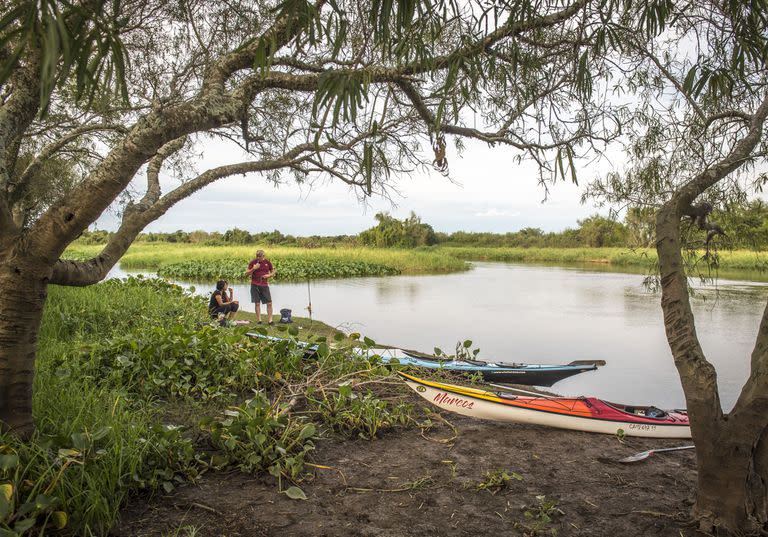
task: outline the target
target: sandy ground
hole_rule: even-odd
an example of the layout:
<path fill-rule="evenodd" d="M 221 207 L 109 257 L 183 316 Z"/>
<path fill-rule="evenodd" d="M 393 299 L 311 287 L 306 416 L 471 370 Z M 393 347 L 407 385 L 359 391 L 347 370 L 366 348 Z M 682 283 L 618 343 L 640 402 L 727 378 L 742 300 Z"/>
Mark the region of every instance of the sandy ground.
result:
<path fill-rule="evenodd" d="M 313 468 L 312 476 L 300 485 L 309 498 L 305 501 L 293 500 L 278 492 L 275 480 L 268 476 L 250 476 L 235 472 L 210 472 L 196 484 L 182 487 L 170 495 L 152 499 L 136 498 L 124 509 L 119 526 L 112 533 L 114 537 L 175 535 L 216 536 L 470 536 L 491 535 L 514 536 L 694 536 L 697 531 L 686 523 L 697 477 L 693 450 L 656 454 L 644 461 L 629 465 L 615 461 L 645 449 L 689 444 L 685 441 L 626 438 L 622 443 L 614 436 L 563 431 L 549 428 L 478 421 L 451 414 L 441 414 L 447 420 L 425 432 L 418 429 L 397 430 L 373 441 L 319 441 L 312 462 L 329 468 Z M 506 487 L 493 493 L 478 487 L 487 473 L 498 470 L 519 476 L 508 481 Z"/>

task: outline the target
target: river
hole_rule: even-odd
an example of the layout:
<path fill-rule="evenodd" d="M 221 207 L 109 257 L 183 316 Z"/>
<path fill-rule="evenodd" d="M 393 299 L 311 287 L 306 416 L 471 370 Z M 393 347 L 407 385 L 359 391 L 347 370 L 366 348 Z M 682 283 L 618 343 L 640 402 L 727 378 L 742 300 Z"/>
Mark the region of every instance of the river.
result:
<path fill-rule="evenodd" d="M 271 286 L 277 321 L 280 308 L 290 308 L 296 316 L 306 316 L 310 293 L 314 318 L 347 331 L 357 331 L 379 342 L 430 352 L 436 346 L 453 353 L 456 343 L 469 338 L 480 351 L 479 360 L 554 364 L 587 359 L 604 359 L 608 364 L 595 372 L 584 373 L 558 383 L 551 389 L 565 395 L 592 395 L 614 401 L 635 404 L 651 403 L 663 407 L 683 407 L 684 396 L 665 337 L 659 294 L 645 290 L 640 275 L 571 268 L 505 263 L 474 263 L 471 271 L 445 275 L 399 276 L 313 281 L 308 289 L 307 283 L 276 283 Z M 707 357 L 716 366 L 723 407 L 731 409 L 749 372 L 749 359 L 768 294 L 768 283 L 719 280 L 716 286 L 697 285 L 692 300 L 698 334 Z M 248 285 L 235 285 L 235 296 L 250 312 Z M 195 285 L 197 293 L 208 294 L 213 285 L 177 282 L 184 286 Z M 115 268 L 111 276 L 122 277 L 127 273 Z"/>

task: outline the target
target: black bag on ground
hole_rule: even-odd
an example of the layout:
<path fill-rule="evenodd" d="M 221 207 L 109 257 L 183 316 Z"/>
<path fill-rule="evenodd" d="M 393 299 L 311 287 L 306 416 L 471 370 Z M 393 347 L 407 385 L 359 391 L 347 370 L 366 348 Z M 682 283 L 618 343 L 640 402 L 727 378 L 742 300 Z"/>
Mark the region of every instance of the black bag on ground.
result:
<path fill-rule="evenodd" d="M 285 308 L 280 310 L 281 318 L 279 322 L 285 324 L 293 323 L 292 322 L 291 315 L 292 311 L 293 310 Z"/>

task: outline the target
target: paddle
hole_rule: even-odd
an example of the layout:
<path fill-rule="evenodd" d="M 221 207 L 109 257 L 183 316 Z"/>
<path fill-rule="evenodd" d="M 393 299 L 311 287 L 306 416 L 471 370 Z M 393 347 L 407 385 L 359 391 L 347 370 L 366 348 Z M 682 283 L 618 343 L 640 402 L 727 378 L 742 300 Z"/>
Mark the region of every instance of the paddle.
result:
<path fill-rule="evenodd" d="M 631 463 L 640 461 L 646 459 L 651 455 L 655 453 L 681 450 L 694 449 L 695 447 L 693 444 L 688 446 L 684 446 L 669 448 L 657 449 L 653 449 L 637 453 L 633 455 L 619 460 L 618 462 L 625 463 Z"/>

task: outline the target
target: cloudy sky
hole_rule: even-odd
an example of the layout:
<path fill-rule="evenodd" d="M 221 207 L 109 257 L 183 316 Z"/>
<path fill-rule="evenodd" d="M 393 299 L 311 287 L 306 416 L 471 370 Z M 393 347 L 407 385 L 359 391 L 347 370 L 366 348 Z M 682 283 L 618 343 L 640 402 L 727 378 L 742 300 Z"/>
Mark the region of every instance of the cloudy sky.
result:
<path fill-rule="evenodd" d="M 398 192 L 391 201 L 375 197 L 362 204 L 348 187 L 338 182 L 317 183 L 311 187 L 288 184 L 275 187 L 258 174 L 228 178 L 212 185 L 176 205 L 163 217 L 147 227 L 147 231 L 197 230 L 220 231 L 237 227 L 253 232 L 277 230 L 292 235 L 323 235 L 354 234 L 373 225 L 376 212 L 387 211 L 397 218 L 405 218 L 412 210 L 437 231 L 451 232 L 460 230 L 501 232 L 514 231 L 527 227 L 537 227 L 547 231 L 558 231 L 577 225 L 577 221 L 598 211 L 593 204 L 580 204 L 580 187 L 564 182 L 551 186 L 548 199 L 543 202 L 544 191 L 537 181 L 536 168 L 532 162 L 515 163 L 513 150 L 487 147 L 485 143 L 469 140 L 461 157 L 449 145 L 450 180 L 433 171 L 415 173 L 396 182 Z M 237 162 L 240 156 L 237 150 L 219 141 L 205 146 L 202 160 L 197 166 L 198 171 L 223 164 Z M 597 163 L 583 163 L 580 180 L 584 185 L 597 173 L 603 173 L 612 167 L 607 158 Z M 115 229 L 118 221 L 114 213 L 107 212 L 97 223 L 99 229 Z"/>

